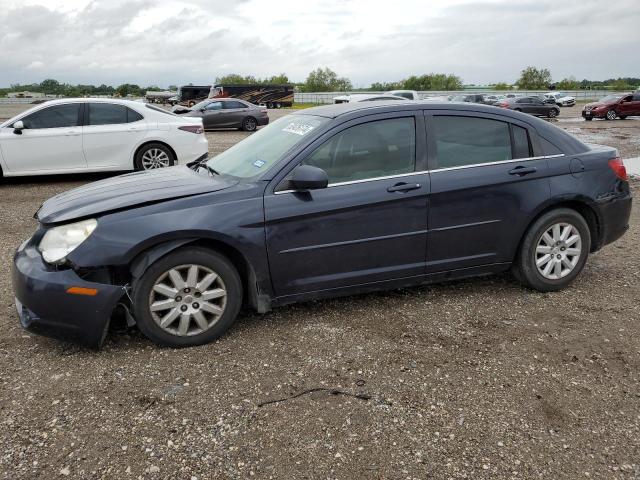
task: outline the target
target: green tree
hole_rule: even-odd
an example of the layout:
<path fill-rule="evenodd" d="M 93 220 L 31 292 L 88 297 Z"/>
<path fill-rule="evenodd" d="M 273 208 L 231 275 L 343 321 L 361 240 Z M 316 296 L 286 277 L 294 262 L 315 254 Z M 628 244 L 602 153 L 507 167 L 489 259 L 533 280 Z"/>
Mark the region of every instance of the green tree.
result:
<path fill-rule="evenodd" d="M 559 89 L 564 90 L 574 90 L 579 89 L 581 84 L 578 81 L 574 76 L 570 76 L 570 77 L 564 79 L 557 83 L 556 87 Z"/>
<path fill-rule="evenodd" d="M 497 83 L 492 86 L 494 90 L 498 90 L 502 91 L 507 90 L 511 90 L 512 88 L 512 86 L 508 84 L 503 82 L 498 82 L 500 83 Z"/>
<path fill-rule="evenodd" d="M 352 86 L 351 81 L 345 77 L 340 77 L 333 71 L 327 67 L 323 68 L 319 68 L 309 73 L 304 85 L 304 91 L 311 92 L 342 91 L 351 90 Z"/>
<path fill-rule="evenodd" d="M 169 91 L 177 91 L 178 88 L 177 85 L 170 85 L 167 87 Z"/>
<path fill-rule="evenodd" d="M 622 78 L 618 78 L 612 83 L 611 84 L 611 89 L 615 91 L 625 91 L 630 90 L 632 89 L 631 85 L 627 82 L 627 80 Z"/>
<path fill-rule="evenodd" d="M 61 89 L 61 85 L 57 80 L 53 79 L 46 79 L 41 82 L 39 86 L 40 87 L 40 91 L 46 94 L 59 94 Z"/>
<path fill-rule="evenodd" d="M 522 70 L 520 77 L 516 83 L 519 88 L 528 90 L 547 89 L 551 83 L 552 79 L 550 71 L 546 68 L 540 69 L 530 66 Z"/>
<path fill-rule="evenodd" d="M 280 73 L 282 74 L 272 76 L 264 81 L 264 83 L 271 84 L 289 84 L 291 83 L 288 77 L 285 73 Z"/>

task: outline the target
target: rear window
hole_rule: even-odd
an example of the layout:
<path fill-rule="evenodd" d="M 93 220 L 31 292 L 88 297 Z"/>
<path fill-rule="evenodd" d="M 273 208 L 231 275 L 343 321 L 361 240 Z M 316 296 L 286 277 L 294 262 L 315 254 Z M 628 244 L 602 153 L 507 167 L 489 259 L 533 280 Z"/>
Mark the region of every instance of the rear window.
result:
<path fill-rule="evenodd" d="M 92 126 L 114 124 L 123 124 L 127 123 L 127 110 L 125 106 L 121 105 L 102 103 L 89 103 L 89 120 L 87 124 Z"/>
<path fill-rule="evenodd" d="M 527 158 L 532 156 L 532 152 L 527 130 L 524 128 L 511 124 L 512 131 L 513 143 L 513 159 L 523 158 Z"/>
<path fill-rule="evenodd" d="M 438 168 L 447 168 L 510 160 L 512 156 L 509 124 L 501 121 L 475 117 L 451 116 L 435 116 L 433 120 L 434 126 L 434 136 L 436 144 Z"/>

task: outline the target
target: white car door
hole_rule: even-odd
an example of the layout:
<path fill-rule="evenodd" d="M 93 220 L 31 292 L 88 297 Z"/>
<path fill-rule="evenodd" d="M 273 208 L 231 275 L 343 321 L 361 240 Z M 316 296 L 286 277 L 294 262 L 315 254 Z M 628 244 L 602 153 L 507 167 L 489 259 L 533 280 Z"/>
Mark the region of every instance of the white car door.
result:
<path fill-rule="evenodd" d="M 133 159 L 134 148 L 147 133 L 147 124 L 141 114 L 121 104 L 101 103 L 96 102 L 87 104 L 85 116 L 85 125 L 83 129 L 83 148 L 88 168 L 93 170 L 104 168 L 130 170 L 134 168 Z"/>
<path fill-rule="evenodd" d="M 79 119 L 81 104 L 77 103 L 51 105 L 19 119 L 25 124 L 23 130 L 15 130 L 12 124 L 7 127 L 0 129 L 0 145 L 8 171 L 12 174 L 37 173 L 59 173 L 86 168 L 86 162 L 83 154 L 82 143 L 82 130 Z"/>

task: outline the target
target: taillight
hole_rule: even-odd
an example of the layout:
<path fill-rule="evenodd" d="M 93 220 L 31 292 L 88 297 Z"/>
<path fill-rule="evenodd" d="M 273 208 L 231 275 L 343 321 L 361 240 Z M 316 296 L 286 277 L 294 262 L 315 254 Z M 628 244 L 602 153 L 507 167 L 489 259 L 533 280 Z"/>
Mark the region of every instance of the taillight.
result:
<path fill-rule="evenodd" d="M 502 108 L 507 108 L 509 107 L 509 103 L 505 102 L 501 102 L 497 105 Z"/>
<path fill-rule="evenodd" d="M 628 180 L 626 169 L 622 159 L 618 157 L 610 159 L 608 163 L 609 167 L 613 170 L 617 178 L 624 181 Z"/>
<path fill-rule="evenodd" d="M 196 134 L 200 134 L 204 133 L 204 130 L 202 126 L 199 126 L 196 125 L 192 126 L 184 126 L 178 127 L 178 129 Z"/>
<path fill-rule="evenodd" d="M 267 109 L 262 109 L 261 108 L 260 113 L 268 113 Z"/>

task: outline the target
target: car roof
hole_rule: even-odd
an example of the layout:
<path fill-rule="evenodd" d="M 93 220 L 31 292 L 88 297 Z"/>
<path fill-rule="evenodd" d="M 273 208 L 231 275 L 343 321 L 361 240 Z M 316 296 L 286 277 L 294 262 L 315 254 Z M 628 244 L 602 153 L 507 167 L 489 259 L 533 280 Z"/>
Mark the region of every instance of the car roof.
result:
<path fill-rule="evenodd" d="M 136 100 L 113 98 L 99 97 L 76 97 L 72 98 L 57 98 L 48 100 L 42 104 L 48 106 L 57 104 L 80 103 L 92 102 L 93 103 L 113 103 L 126 105 L 135 104 L 140 105 L 138 104 L 142 103 Z"/>

